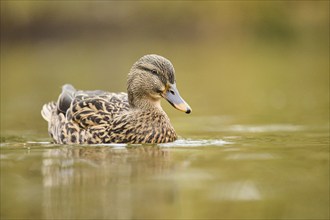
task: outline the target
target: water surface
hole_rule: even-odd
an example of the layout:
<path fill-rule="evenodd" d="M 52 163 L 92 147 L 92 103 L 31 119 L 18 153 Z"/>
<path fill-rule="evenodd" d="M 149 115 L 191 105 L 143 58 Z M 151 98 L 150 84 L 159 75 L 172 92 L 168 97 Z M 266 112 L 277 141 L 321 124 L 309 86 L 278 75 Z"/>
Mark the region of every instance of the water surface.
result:
<path fill-rule="evenodd" d="M 327 124 L 320 125 L 284 124 L 229 124 L 212 128 L 210 124 L 214 123 L 215 117 L 203 118 L 205 127 L 196 125 L 182 130 L 182 134 L 193 138 L 182 137 L 174 143 L 155 145 L 129 145 L 121 144 L 99 145 L 58 145 L 50 143 L 48 138 L 35 133 L 27 136 L 4 136 L 1 145 L 1 217 L 5 219 L 11 218 L 58 219 L 94 218 L 116 219 L 147 218 L 156 219 L 183 218 L 187 219 L 196 218 L 226 219 L 230 218 L 277 219 L 325 219 L 329 217 L 329 140 Z M 201 119 L 196 117 L 193 121 L 197 122 Z"/>

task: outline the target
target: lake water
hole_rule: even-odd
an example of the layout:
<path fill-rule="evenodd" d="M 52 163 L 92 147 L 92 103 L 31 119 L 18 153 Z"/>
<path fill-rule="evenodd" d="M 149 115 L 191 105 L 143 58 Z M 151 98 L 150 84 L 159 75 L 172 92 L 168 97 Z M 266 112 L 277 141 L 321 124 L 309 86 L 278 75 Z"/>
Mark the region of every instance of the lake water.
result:
<path fill-rule="evenodd" d="M 195 117 L 191 116 L 189 127 L 181 128 L 182 137 L 174 143 L 158 145 L 114 145 L 80 146 L 51 144 L 43 134 L 31 131 L 20 131 L 22 135 L 5 135 L 1 144 L 1 218 L 6 219 L 17 218 L 48 219 L 74 219 L 78 218 L 93 219 L 165 219 L 176 218 L 193 219 L 239 219 L 243 218 L 258 219 L 325 219 L 329 217 L 329 124 L 236 124 L 227 117 Z M 179 128 L 184 118 L 178 118 L 173 121 Z"/>

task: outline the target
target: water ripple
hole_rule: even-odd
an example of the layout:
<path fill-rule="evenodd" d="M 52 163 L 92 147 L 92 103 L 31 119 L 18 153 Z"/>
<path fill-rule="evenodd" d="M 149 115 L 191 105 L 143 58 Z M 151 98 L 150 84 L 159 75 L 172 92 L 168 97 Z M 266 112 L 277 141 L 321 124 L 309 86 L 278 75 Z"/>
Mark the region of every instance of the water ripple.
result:
<path fill-rule="evenodd" d="M 226 141 L 219 139 L 204 139 L 206 140 L 200 139 L 179 139 L 175 141 L 170 143 L 158 144 L 158 146 L 165 147 L 194 147 L 213 146 L 223 146 L 229 144 L 233 143 L 232 142 Z M 115 148 L 122 148 L 130 146 L 142 146 L 142 144 L 120 144 L 112 143 L 110 144 L 100 144 L 88 145 L 91 146 L 107 146 Z M 29 142 L 27 143 L 45 145 L 51 144 L 48 142 Z"/>
<path fill-rule="evenodd" d="M 198 139 L 200 140 L 186 139 L 179 139 L 174 142 L 162 144 L 158 144 L 161 146 L 166 147 L 194 147 L 213 146 L 223 146 L 229 144 L 231 144 L 231 142 L 226 141 L 219 139 L 212 139 L 206 140 Z"/>
<path fill-rule="evenodd" d="M 91 144 L 93 145 L 85 144 L 79 144 L 67 145 L 55 144 L 51 142 L 39 141 L 41 142 L 35 141 L 28 141 L 24 143 L 1 143 L 1 147 L 6 148 L 11 148 L 15 147 L 22 148 L 20 147 L 31 149 L 29 148 L 43 147 L 48 148 L 46 147 L 68 146 L 75 146 L 79 147 L 86 146 L 92 147 L 93 146 L 98 147 L 103 146 L 110 147 L 116 149 L 124 149 L 127 147 L 136 147 L 148 145 L 155 145 L 153 144 L 118 144 L 114 143 L 104 144 Z M 179 139 L 175 141 L 170 143 L 158 144 L 155 146 L 164 147 L 196 147 L 217 146 L 223 146 L 228 144 L 232 144 L 232 142 L 227 141 L 220 139 Z"/>

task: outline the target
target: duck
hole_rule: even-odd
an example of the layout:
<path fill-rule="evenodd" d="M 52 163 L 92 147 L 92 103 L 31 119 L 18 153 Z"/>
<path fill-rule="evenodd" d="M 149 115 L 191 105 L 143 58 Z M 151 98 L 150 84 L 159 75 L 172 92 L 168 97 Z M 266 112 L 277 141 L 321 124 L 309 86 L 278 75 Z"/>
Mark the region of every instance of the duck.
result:
<path fill-rule="evenodd" d="M 114 143 L 137 144 L 151 144 L 166 143 L 175 141 L 178 137 L 171 123 L 169 118 L 161 106 L 161 100 L 165 99 L 175 108 L 188 114 L 192 112 L 191 108 L 183 98 L 181 97 L 176 85 L 174 65 L 166 58 L 155 54 L 149 54 L 143 56 L 133 64 L 128 74 L 127 83 L 127 93 L 122 92 L 118 93 L 97 90 L 89 91 L 77 90 L 70 84 L 66 84 L 62 86 L 62 91 L 57 100 L 44 104 L 41 111 L 41 115 L 48 123 L 48 132 L 54 143 L 59 144 L 101 144 Z"/>

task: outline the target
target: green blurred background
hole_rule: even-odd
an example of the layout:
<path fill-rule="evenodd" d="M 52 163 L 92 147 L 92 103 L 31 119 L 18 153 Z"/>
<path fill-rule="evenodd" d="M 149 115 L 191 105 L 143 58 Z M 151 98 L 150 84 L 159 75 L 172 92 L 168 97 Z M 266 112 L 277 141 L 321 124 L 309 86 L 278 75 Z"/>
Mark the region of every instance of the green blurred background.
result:
<path fill-rule="evenodd" d="M 172 61 L 176 70 L 178 87 L 182 95 L 193 109 L 193 117 L 206 116 L 217 116 L 252 117 L 255 123 L 328 123 L 329 116 L 329 1 L 172 1 L 168 2 L 156 1 L 121 1 L 1 1 L 1 132 L 6 133 L 19 130 L 44 131 L 43 135 L 47 137 L 46 124 L 39 114 L 43 103 L 57 99 L 61 86 L 65 83 L 70 83 L 81 89 L 99 89 L 113 91 L 126 91 L 126 78 L 131 65 L 141 56 L 151 53 L 163 55 Z M 181 117 L 185 117 L 185 124 L 189 125 L 189 117 L 175 110 L 164 101 L 163 105 L 175 125 Z"/>

